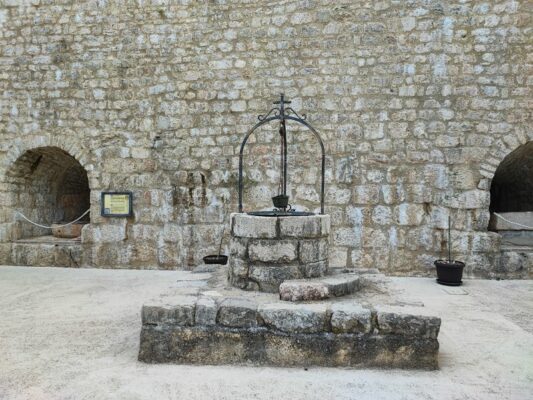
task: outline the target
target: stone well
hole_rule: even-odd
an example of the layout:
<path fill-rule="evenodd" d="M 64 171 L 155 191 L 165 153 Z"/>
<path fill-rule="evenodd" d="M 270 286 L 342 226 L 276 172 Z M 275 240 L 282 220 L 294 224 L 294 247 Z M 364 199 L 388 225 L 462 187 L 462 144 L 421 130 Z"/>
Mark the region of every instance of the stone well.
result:
<path fill-rule="evenodd" d="M 278 292 L 280 284 L 284 281 L 293 279 L 310 278 L 324 276 L 328 269 L 328 239 L 330 231 L 330 215 L 286 216 L 269 217 L 248 215 L 244 213 L 233 213 L 231 217 L 231 237 L 229 271 L 228 271 L 230 283 L 234 286 L 242 289 L 269 292 Z"/>

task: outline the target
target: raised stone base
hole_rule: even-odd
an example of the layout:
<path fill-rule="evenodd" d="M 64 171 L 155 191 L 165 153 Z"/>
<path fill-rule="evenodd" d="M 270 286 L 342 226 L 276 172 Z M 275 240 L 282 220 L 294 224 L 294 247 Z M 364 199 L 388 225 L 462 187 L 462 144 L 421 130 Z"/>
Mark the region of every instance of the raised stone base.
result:
<path fill-rule="evenodd" d="M 11 244 L 11 262 L 13 265 L 30 266 L 47 266 L 70 267 L 79 267 L 81 264 L 81 256 L 82 248 L 80 242 L 72 239 L 60 239 L 49 236 L 34 238 L 26 240 L 20 240 Z"/>
<path fill-rule="evenodd" d="M 330 230 L 330 215 L 322 215 L 275 217 L 254 216 L 241 213 L 231 214 L 231 239 L 229 267 L 229 280 L 232 285 L 241 289 L 268 292 L 278 292 L 280 284 L 286 280 L 317 277 L 324 276 L 328 269 L 328 238 Z"/>
<path fill-rule="evenodd" d="M 258 365 L 285 366 L 324 366 L 434 369 L 438 367 L 437 355 L 439 346 L 437 338 L 441 322 L 439 318 L 415 315 L 388 308 L 367 309 L 353 302 L 320 304 L 298 304 L 283 302 L 257 303 L 250 299 L 231 298 L 217 299 L 206 296 L 195 297 L 188 296 L 177 298 L 165 305 L 144 305 L 142 312 L 142 325 L 139 360 L 152 363 L 226 364 L 252 363 Z"/>
<path fill-rule="evenodd" d="M 396 335 L 318 333 L 312 334 L 290 334 L 272 331 L 264 327 L 243 329 L 218 327 L 184 327 L 178 326 L 166 327 L 146 325 L 142 328 L 139 361 L 151 363 L 176 363 L 210 365 L 253 363 L 255 365 L 264 365 L 288 367 L 305 366 L 349 367 L 375 367 L 417 369 L 437 369 L 438 340 L 431 338 L 421 338 Z"/>

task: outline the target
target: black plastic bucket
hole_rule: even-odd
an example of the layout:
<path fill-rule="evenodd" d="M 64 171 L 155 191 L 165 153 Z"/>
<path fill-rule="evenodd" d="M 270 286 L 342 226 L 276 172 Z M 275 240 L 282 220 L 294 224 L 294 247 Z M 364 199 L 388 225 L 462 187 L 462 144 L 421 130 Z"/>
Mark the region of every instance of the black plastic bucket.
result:
<path fill-rule="evenodd" d="M 463 269 L 466 265 L 460 261 L 436 260 L 434 264 L 437 270 L 437 283 L 450 286 L 458 286 L 462 284 L 462 279 Z"/>
<path fill-rule="evenodd" d="M 285 195 L 278 195 L 274 197 L 272 197 L 273 204 L 275 208 L 281 209 L 285 209 L 288 205 L 289 197 Z"/>
<path fill-rule="evenodd" d="M 209 255 L 204 257 L 203 256 L 204 263 L 207 264 L 215 264 L 226 265 L 228 260 L 228 256 L 224 255 Z"/>

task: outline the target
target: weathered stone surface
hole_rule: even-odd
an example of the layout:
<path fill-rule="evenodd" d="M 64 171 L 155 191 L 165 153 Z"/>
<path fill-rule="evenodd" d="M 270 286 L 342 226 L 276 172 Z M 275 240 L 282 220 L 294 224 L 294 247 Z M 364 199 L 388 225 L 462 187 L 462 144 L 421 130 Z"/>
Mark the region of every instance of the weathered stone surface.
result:
<path fill-rule="evenodd" d="M 287 217 L 279 218 L 280 235 L 281 237 L 296 238 L 300 239 L 305 238 L 314 238 L 327 237 L 330 232 L 330 215 L 314 215 L 316 216 L 304 217 Z"/>
<path fill-rule="evenodd" d="M 332 305 L 331 310 L 332 313 L 331 320 L 332 331 L 335 333 L 370 333 L 372 330 L 372 318 L 371 311 L 355 303 L 340 303 Z"/>
<path fill-rule="evenodd" d="M 218 308 L 216 302 L 213 298 L 207 297 L 201 297 L 196 301 L 195 316 L 195 324 L 205 326 L 211 326 L 216 324 L 217 314 Z"/>
<path fill-rule="evenodd" d="M 264 218 L 236 213 L 231 215 L 232 227 L 232 233 L 234 237 L 249 238 L 274 238 L 278 235 L 276 229 L 277 219 L 275 218 Z"/>
<path fill-rule="evenodd" d="M 249 245 L 248 250 L 250 261 L 255 261 L 279 263 L 287 263 L 296 260 L 298 256 L 298 241 L 294 240 L 252 240 Z"/>
<path fill-rule="evenodd" d="M 299 258 L 302 263 L 310 263 L 327 260 L 328 258 L 328 239 L 313 239 L 309 240 L 299 240 Z"/>
<path fill-rule="evenodd" d="M 353 293 L 359 290 L 360 280 L 359 276 L 354 274 L 343 274 L 341 275 L 336 275 L 336 276 L 320 278 L 323 283 L 327 286 L 331 295 L 338 297 Z"/>
<path fill-rule="evenodd" d="M 216 322 L 221 325 L 228 327 L 241 327 L 245 328 L 257 326 L 257 304 L 251 301 L 244 299 L 230 298 L 222 301 L 219 305 Z"/>
<path fill-rule="evenodd" d="M 325 275 L 328 269 L 328 261 L 319 261 L 321 262 L 302 264 L 300 266 L 301 276 L 305 278 L 311 278 L 320 277 Z M 298 277 L 299 276 L 294 276 L 293 279 Z"/>
<path fill-rule="evenodd" d="M 178 297 L 180 298 L 169 299 L 167 300 L 168 304 L 143 305 L 142 312 L 142 323 L 150 325 L 170 325 L 193 326 L 195 323 L 195 313 L 196 297 Z"/>
<path fill-rule="evenodd" d="M 280 284 L 285 280 L 301 278 L 302 276 L 298 265 L 292 265 L 254 265 L 250 266 L 249 274 L 249 278 L 258 284 L 261 291 L 274 293 L 278 292 Z"/>
<path fill-rule="evenodd" d="M 292 333 L 314 333 L 328 331 L 326 326 L 328 319 L 327 306 L 324 304 L 301 304 L 279 303 L 260 305 L 258 312 L 260 316 L 263 320 L 266 326 L 285 332 Z"/>
<path fill-rule="evenodd" d="M 409 314 L 400 307 L 377 307 L 377 322 L 380 333 L 389 334 L 396 334 L 408 336 L 414 336 L 428 338 L 437 338 L 441 323 L 440 318 L 435 317 Z"/>
<path fill-rule="evenodd" d="M 284 301 L 289 301 L 293 302 L 300 301 L 304 301 L 319 300 L 328 298 L 330 295 L 328 287 L 323 282 L 319 282 L 295 280 L 290 280 L 282 283 L 279 288 L 280 299 Z"/>
<path fill-rule="evenodd" d="M 35 237 L 49 232 L 22 222 L 14 213 L 19 210 L 37 222 L 50 223 L 68 219 L 81 202 L 72 197 L 74 186 L 81 184 L 90 192 L 82 197 L 91 209 L 91 227 L 83 237 L 83 266 L 131 268 L 194 269 L 202 259 L 199 247 L 216 250 L 225 224 L 224 245 L 231 230 L 226 216 L 238 203 L 236 187 L 239 143 L 258 115 L 268 112 L 274 93 L 262 89 L 267 80 L 272 87 L 284 87 L 295 111 L 308 114 L 326 144 L 326 211 L 332 218 L 331 262 L 375 267 L 390 274 L 434 274 L 419 265 L 420 256 L 439 258 L 442 247 L 441 232 L 451 214 L 457 232 L 466 237 L 486 229 L 491 185 L 501 180 L 517 186 L 515 191 L 502 190 L 506 197 L 529 199 L 528 168 L 497 174 L 498 169 L 517 166 L 516 150 L 527 157 L 532 148 L 528 49 L 530 11 L 525 0 L 463 1 L 456 7 L 440 2 L 374 1 L 363 14 L 355 1 L 333 7 L 328 0 L 305 1 L 305 10 L 277 2 L 271 8 L 260 1 L 235 2 L 215 1 L 208 12 L 221 18 L 204 20 L 204 3 L 155 1 L 148 12 L 137 3 L 125 12 L 112 1 L 101 7 L 87 7 L 84 2 L 24 1 L 22 7 L 9 0 L 10 8 L 0 11 L 3 99 L 0 145 L 0 225 L 0 241 Z M 251 211 L 272 207 L 270 197 L 279 190 L 278 135 L 267 129 L 251 136 L 244 153 L 244 208 Z M 289 151 L 290 202 L 299 209 L 318 211 L 320 167 L 315 138 L 300 130 Z M 100 216 L 100 195 L 102 190 L 132 190 L 135 215 L 124 220 L 126 231 L 103 228 L 114 220 Z M 499 249 L 475 251 L 479 243 L 468 242 L 463 256 L 496 261 Z M 287 34 L 297 35 L 299 50 L 282 65 L 277 61 L 287 55 Z M 270 57 L 257 54 L 258 40 L 268 40 Z M 50 254 L 43 247 L 41 256 L 25 258 L 37 265 Z M 75 166 L 80 174 L 68 175 L 73 187 L 60 180 Z M 276 234 L 274 229 L 255 226 L 267 238 Z M 499 264 L 493 262 L 483 273 L 499 272 Z M 96 22 L 111 29 L 91 29 Z M 181 26 L 180 32 L 168 32 L 171 26 Z M 258 21 L 268 10 L 268 21 Z M 120 48 L 121 57 L 109 58 Z M 0 263 L 8 262 L 5 250 Z M 301 68 L 306 63 L 320 68 Z"/>
<path fill-rule="evenodd" d="M 392 335 L 330 334 L 312 334 L 276 332 L 263 328 L 237 330 L 219 327 L 175 327 L 161 330 L 149 325 L 144 325 L 141 332 L 141 340 L 138 360 L 149 363 L 171 363 L 209 365 L 252 363 L 256 365 L 265 365 L 286 367 L 309 366 L 364 368 L 372 367 L 385 368 L 426 369 L 432 370 L 438 368 L 438 343 L 437 339 L 408 337 Z"/>
<path fill-rule="evenodd" d="M 359 276 L 352 274 L 338 274 L 334 276 L 317 278 L 311 279 L 293 280 L 284 281 L 279 287 L 280 299 L 286 301 L 307 301 L 318 300 L 330 297 L 341 297 L 353 293 L 359 289 Z"/>

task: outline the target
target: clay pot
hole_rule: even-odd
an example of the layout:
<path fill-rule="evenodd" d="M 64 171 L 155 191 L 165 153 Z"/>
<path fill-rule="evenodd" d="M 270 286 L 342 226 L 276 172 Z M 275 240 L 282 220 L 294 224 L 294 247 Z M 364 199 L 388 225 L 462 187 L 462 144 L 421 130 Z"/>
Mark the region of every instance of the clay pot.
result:
<path fill-rule="evenodd" d="M 61 226 L 61 224 L 52 224 L 52 236 L 59 238 L 76 238 L 81 236 L 81 232 L 82 228 L 87 224 L 78 222 L 70 225 L 65 226 Z"/>
<path fill-rule="evenodd" d="M 437 270 L 437 282 L 440 284 L 450 286 L 460 286 L 462 283 L 462 279 L 463 269 L 466 265 L 460 261 L 436 260 L 434 264 Z"/>

